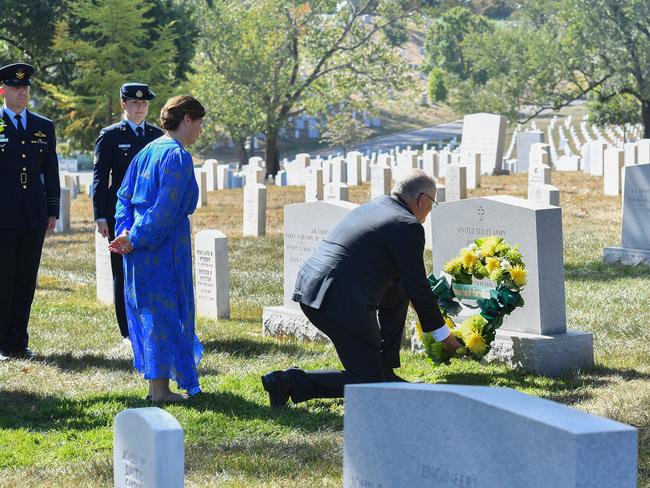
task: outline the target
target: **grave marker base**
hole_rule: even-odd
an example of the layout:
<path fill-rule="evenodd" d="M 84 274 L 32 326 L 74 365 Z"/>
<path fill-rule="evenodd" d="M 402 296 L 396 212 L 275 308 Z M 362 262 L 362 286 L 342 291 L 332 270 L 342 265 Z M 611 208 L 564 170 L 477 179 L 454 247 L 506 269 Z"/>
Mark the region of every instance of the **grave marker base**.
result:
<path fill-rule="evenodd" d="M 609 247 L 604 249 L 604 260 L 605 264 L 620 264 L 632 266 L 636 266 L 641 265 L 650 266 L 650 250 L 645 250 L 616 247 Z"/>

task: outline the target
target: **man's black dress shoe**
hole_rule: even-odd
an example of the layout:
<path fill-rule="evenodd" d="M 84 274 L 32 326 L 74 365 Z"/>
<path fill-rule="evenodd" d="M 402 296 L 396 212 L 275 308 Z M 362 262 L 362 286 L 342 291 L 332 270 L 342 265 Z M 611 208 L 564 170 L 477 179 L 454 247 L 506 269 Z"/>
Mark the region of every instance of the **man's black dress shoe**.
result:
<path fill-rule="evenodd" d="M 410 382 L 402 378 L 396 374 L 395 373 L 392 368 L 383 368 L 383 371 L 384 381 L 389 382 L 403 382 L 408 383 Z"/>
<path fill-rule="evenodd" d="M 267 374 L 261 377 L 261 379 L 264 389 L 268 392 L 270 405 L 275 408 L 285 406 L 289 400 L 290 392 L 290 385 L 286 378 L 285 372 L 277 370 Z"/>
<path fill-rule="evenodd" d="M 11 355 L 9 351 L 4 350 L 0 350 L 0 362 L 8 361 L 11 357 Z"/>
<path fill-rule="evenodd" d="M 35 353 L 30 349 L 27 347 L 23 348 L 21 348 L 14 351 L 11 355 L 13 357 L 20 359 L 32 359 L 35 357 Z"/>

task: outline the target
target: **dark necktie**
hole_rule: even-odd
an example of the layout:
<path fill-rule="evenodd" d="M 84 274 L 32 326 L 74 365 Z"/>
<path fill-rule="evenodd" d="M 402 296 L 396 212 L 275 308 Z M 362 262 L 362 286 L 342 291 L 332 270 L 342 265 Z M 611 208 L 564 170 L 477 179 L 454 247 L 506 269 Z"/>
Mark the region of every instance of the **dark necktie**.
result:
<path fill-rule="evenodd" d="M 16 121 L 17 131 L 20 136 L 24 136 L 24 132 L 25 132 L 21 116 L 17 113 L 14 117 Z"/>
<path fill-rule="evenodd" d="M 136 133 L 139 138 L 143 137 L 144 133 L 143 128 L 139 126 L 137 127 L 136 128 Z"/>

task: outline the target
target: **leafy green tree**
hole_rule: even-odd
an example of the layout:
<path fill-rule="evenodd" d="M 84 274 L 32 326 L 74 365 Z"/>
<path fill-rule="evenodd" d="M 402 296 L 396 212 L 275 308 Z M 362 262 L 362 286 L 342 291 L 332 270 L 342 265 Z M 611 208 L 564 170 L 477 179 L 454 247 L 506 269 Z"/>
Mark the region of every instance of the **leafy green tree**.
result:
<path fill-rule="evenodd" d="M 464 44 L 466 38 L 472 34 L 492 31 L 492 26 L 484 17 L 473 14 L 468 8 L 456 7 L 445 12 L 440 18 L 435 20 L 427 32 L 425 42 L 424 72 L 429 72 L 435 68 L 439 68 L 461 80 L 466 80 L 470 78 L 483 80 L 484 76 L 481 71 L 475 69 L 465 55 Z"/>
<path fill-rule="evenodd" d="M 350 111 L 344 110 L 334 114 L 327 119 L 327 125 L 325 130 L 322 135 L 321 141 L 335 147 L 340 147 L 344 153 L 355 144 L 369 138 L 371 131 L 363 125 L 362 121 L 358 120 Z"/>
<path fill-rule="evenodd" d="M 603 100 L 594 90 L 588 98 L 589 119 L 591 123 L 599 126 L 614 125 L 622 126 L 626 137 L 626 124 L 638 124 L 643 123 L 641 116 L 640 104 L 638 99 L 625 93 Z"/>
<path fill-rule="evenodd" d="M 558 109 L 593 92 L 599 102 L 590 106 L 600 110 L 611 101 L 614 108 L 626 99 L 619 98 L 622 94 L 636 100 L 639 118 L 643 121 L 646 137 L 650 137 L 650 3 L 646 0 L 528 0 L 520 11 L 521 19 L 517 26 L 506 25 L 492 32 L 468 36 L 463 47 L 463 56 L 477 69 L 483 70 L 487 75 L 483 82 L 468 81 L 457 84 L 451 97 L 455 108 L 468 111 L 489 110 L 506 114 L 513 120 L 526 121 L 547 109 Z M 630 116 L 635 104 L 624 103 L 628 121 L 635 120 Z M 528 108 L 526 116 L 519 113 L 523 107 Z"/>
<path fill-rule="evenodd" d="M 437 67 L 430 71 L 428 78 L 428 94 L 430 99 L 434 102 L 443 102 L 447 100 L 448 92 L 445 80 L 445 71 Z"/>
<path fill-rule="evenodd" d="M 370 0 L 339 2 L 328 0 L 196 0 L 195 5 L 200 32 L 200 51 L 206 60 L 197 66 L 199 76 L 204 76 L 207 84 L 213 83 L 217 122 L 222 111 L 228 119 L 240 108 L 242 99 L 247 101 L 244 109 L 253 125 L 261 113 L 262 130 L 266 137 L 267 170 L 271 175 L 277 172 L 276 152 L 279 132 L 293 116 L 306 112 L 314 114 L 325 113 L 332 107 L 344 102 L 353 108 L 368 107 L 373 100 L 392 89 L 402 88 L 407 79 L 407 66 L 383 34 L 388 27 L 416 15 L 423 2 L 400 0 Z M 225 98 L 216 92 L 229 90 L 236 95 Z M 372 15 L 369 23 L 364 20 L 366 15 Z M 390 8 L 383 8 L 384 4 L 392 1 Z M 375 12 L 388 12 L 382 16 Z"/>
<path fill-rule="evenodd" d="M 150 107 L 150 113 L 155 114 L 173 89 L 175 66 L 175 36 L 169 24 L 153 28 L 147 17 L 153 4 L 145 0 L 72 0 L 69 5 L 69 14 L 57 24 L 54 43 L 55 51 L 66 64 L 73 67 L 73 75 L 68 85 L 43 84 L 44 88 L 51 94 L 59 110 L 64 114 L 60 121 L 63 125 L 63 134 L 69 140 L 71 148 L 90 149 L 101 127 L 111 124 L 117 120 L 121 111 L 119 104 L 119 88 L 122 83 L 130 81 L 146 81 L 159 96 Z M 70 29 L 72 23 L 78 23 L 80 27 L 74 30 Z"/>
<path fill-rule="evenodd" d="M 3 14 L 0 18 L 0 42 L 5 43 L 5 49 L 0 52 L 0 66 L 18 60 L 28 62 L 36 66 L 42 77 L 44 71 L 53 62 L 52 47 L 56 21 L 63 14 L 65 0 L 0 0 L 0 10 Z"/>

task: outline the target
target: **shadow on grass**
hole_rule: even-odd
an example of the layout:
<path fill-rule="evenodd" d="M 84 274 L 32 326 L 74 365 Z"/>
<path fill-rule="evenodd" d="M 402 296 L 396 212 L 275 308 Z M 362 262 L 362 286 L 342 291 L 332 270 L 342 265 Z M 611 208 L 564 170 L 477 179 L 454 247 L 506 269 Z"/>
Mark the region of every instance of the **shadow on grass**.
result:
<path fill-rule="evenodd" d="M 569 405 L 589 400 L 593 397 L 593 389 L 603 388 L 621 379 L 626 381 L 637 379 L 650 380 L 650 374 L 633 369 L 626 368 L 620 369 L 597 365 L 592 369 L 587 371 L 567 373 L 555 378 L 534 375 L 521 370 L 497 371 L 486 369 L 482 369 L 478 371 L 456 372 L 446 372 L 439 382 L 449 384 L 475 385 L 512 388 L 520 391 L 537 390 L 543 398 Z"/>
<path fill-rule="evenodd" d="M 278 353 L 289 355 L 295 355 L 304 356 L 306 351 L 302 346 L 296 343 L 273 340 L 267 340 L 263 341 L 240 338 L 221 338 L 204 342 L 204 347 L 206 352 L 215 353 L 223 353 L 240 358 L 254 358 L 265 354 Z"/>
<path fill-rule="evenodd" d="M 62 396 L 40 395 L 23 391 L 4 391 L 0 395 L 0 429 L 26 429 L 39 432 L 69 430 L 88 430 L 112 426 L 114 416 L 124 409 L 154 406 L 164 408 L 165 404 L 154 404 L 135 394 L 103 394 L 71 399 Z M 313 412 L 300 407 L 276 409 L 261 405 L 229 392 L 208 392 L 191 398 L 185 402 L 173 405 L 202 412 L 215 412 L 236 420 L 268 420 L 304 432 L 317 432 L 325 429 L 338 430 L 342 429 L 342 416 L 326 411 Z"/>
<path fill-rule="evenodd" d="M 606 264 L 602 261 L 592 261 L 582 265 L 572 264 L 565 264 L 565 277 L 567 281 L 586 282 L 592 281 L 603 282 L 612 281 L 630 278 L 646 278 L 650 277 L 650 268 L 642 265 L 638 266 L 630 266 L 618 264 Z"/>
<path fill-rule="evenodd" d="M 86 354 L 75 356 L 71 353 L 40 355 L 36 359 L 41 360 L 47 364 L 69 372 L 82 372 L 94 369 L 105 369 L 111 371 L 121 371 L 128 372 L 135 371 L 132 359 L 118 358 L 108 358 L 102 355 L 94 354 Z M 200 375 L 213 375 L 220 374 L 218 370 L 208 367 L 202 367 L 200 363 L 198 367 Z"/>

